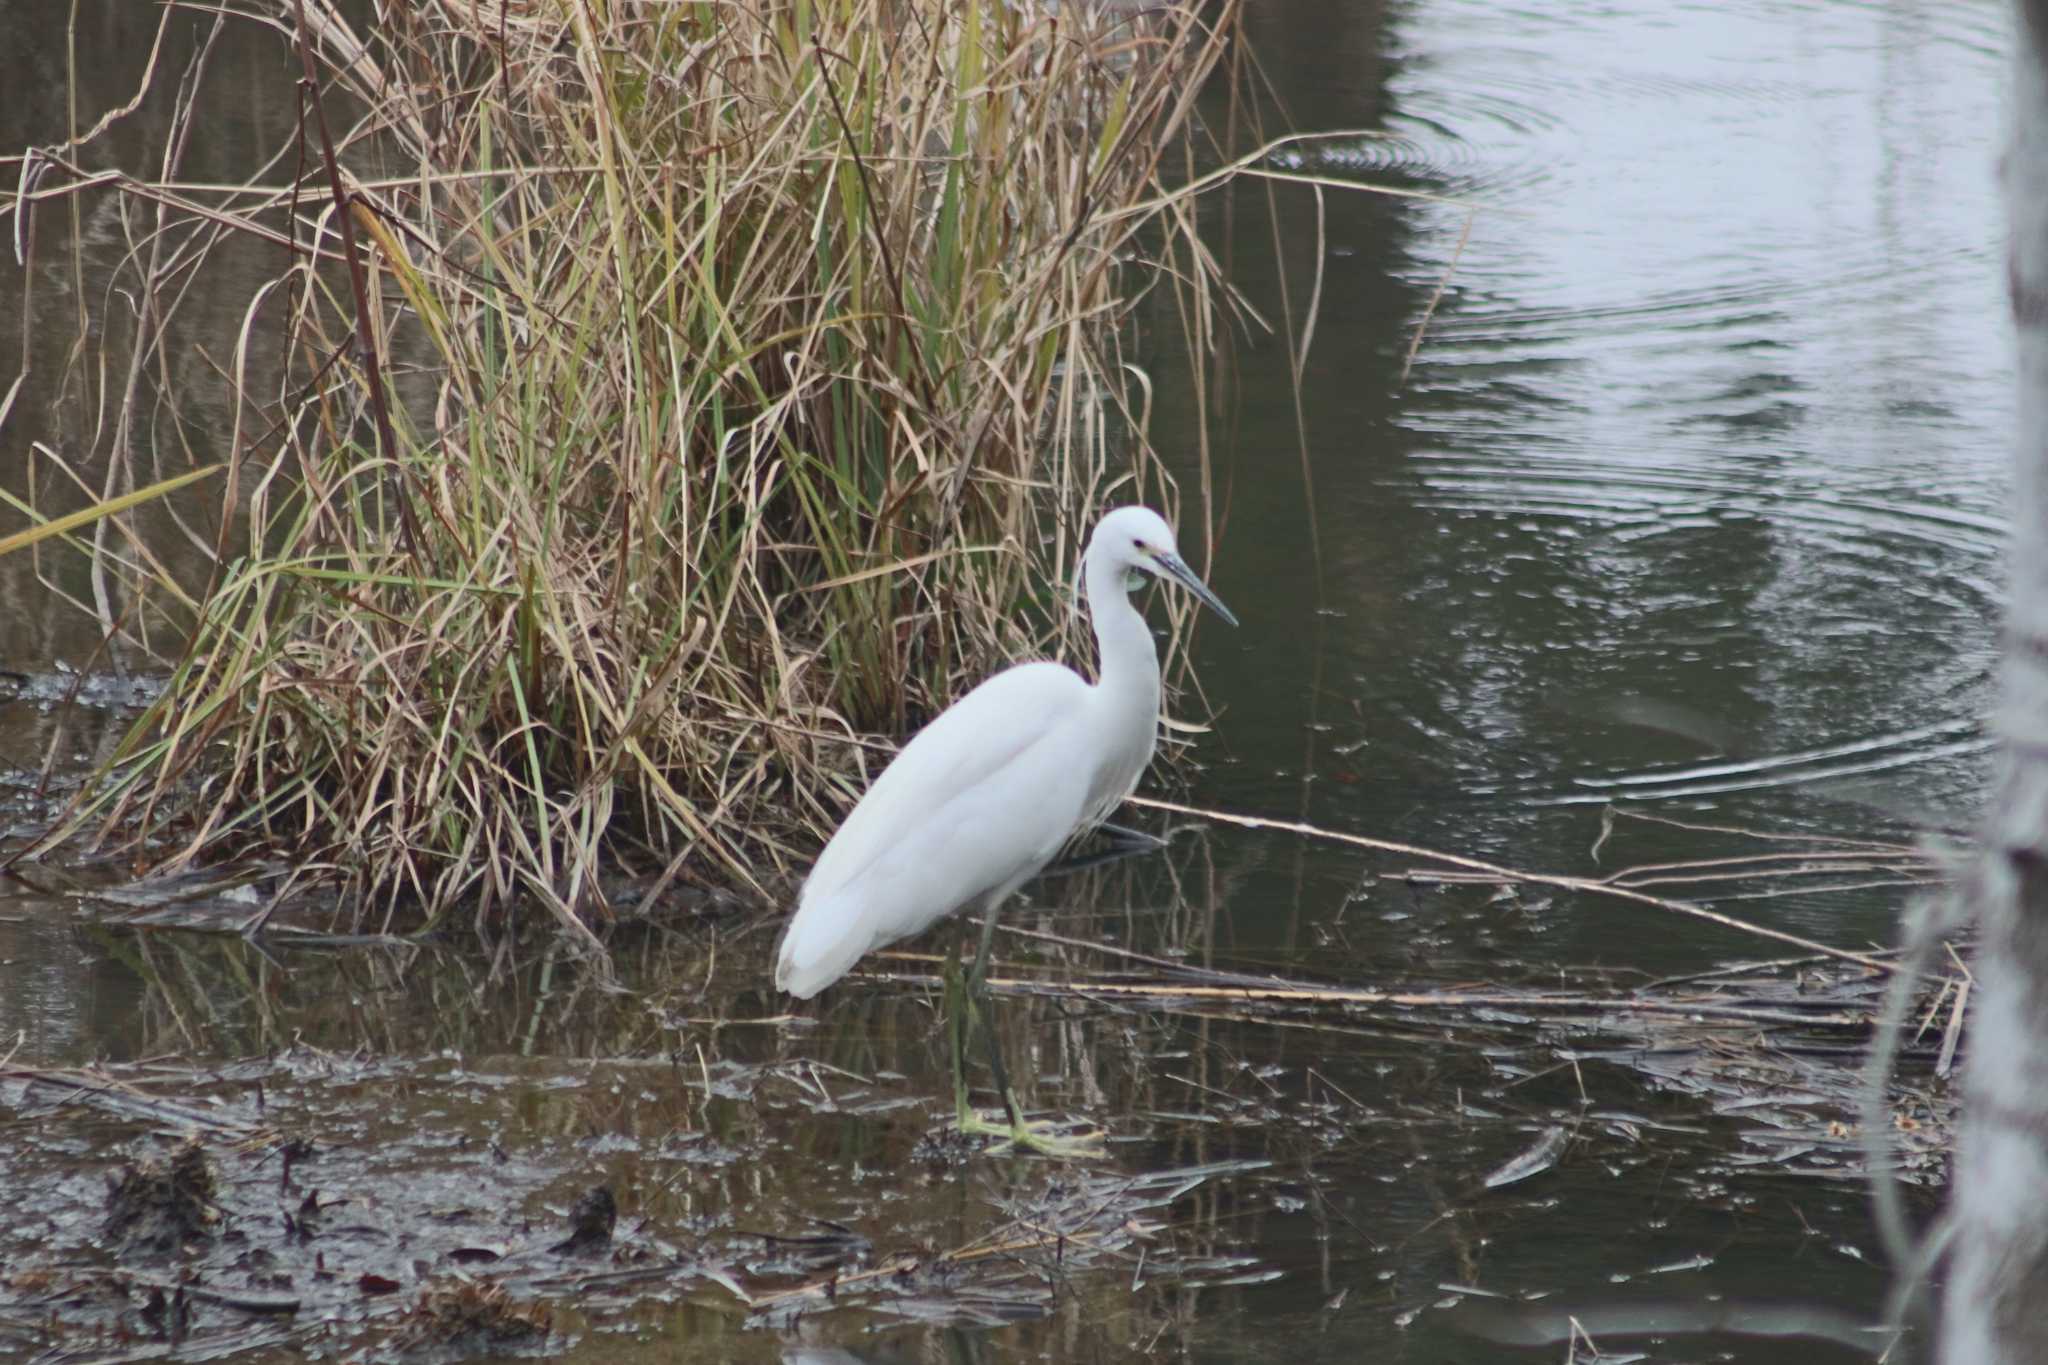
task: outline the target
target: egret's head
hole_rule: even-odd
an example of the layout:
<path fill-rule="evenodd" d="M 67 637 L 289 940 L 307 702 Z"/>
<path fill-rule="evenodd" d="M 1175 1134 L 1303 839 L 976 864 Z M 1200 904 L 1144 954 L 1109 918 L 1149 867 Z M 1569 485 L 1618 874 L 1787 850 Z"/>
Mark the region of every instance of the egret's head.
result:
<path fill-rule="evenodd" d="M 1134 505 L 1119 508 L 1107 514 L 1098 525 L 1090 544 L 1090 558 L 1101 556 L 1125 574 L 1127 587 L 1135 588 L 1143 581 L 1137 575 L 1146 574 L 1171 581 L 1185 588 L 1234 627 L 1238 620 L 1179 557 L 1173 530 L 1161 516 L 1149 508 Z"/>

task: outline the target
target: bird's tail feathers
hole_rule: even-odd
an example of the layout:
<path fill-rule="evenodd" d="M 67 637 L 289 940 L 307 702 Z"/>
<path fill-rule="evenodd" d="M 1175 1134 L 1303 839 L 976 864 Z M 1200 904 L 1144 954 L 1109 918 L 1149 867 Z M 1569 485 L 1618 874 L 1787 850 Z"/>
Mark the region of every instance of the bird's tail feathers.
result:
<path fill-rule="evenodd" d="M 845 975 L 872 945 L 872 938 L 857 921 L 851 907 L 835 907 L 833 897 L 801 904 L 785 931 L 777 952 L 775 979 L 778 988 L 801 999 L 809 999 Z"/>

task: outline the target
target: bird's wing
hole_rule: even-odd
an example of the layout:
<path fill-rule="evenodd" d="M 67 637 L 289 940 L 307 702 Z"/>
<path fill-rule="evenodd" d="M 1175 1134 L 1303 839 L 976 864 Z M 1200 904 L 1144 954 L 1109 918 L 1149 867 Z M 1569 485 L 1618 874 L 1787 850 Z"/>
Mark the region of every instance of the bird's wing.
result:
<path fill-rule="evenodd" d="M 958 802 L 972 787 L 1000 782 L 1002 774 L 1035 747 L 1062 733 L 1062 718 L 1071 723 L 1088 697 L 1088 687 L 1075 673 L 1059 664 L 1037 662 L 1015 666 L 987 679 L 915 735 L 865 794 L 829 842 L 806 881 L 802 901 L 830 895 L 852 881 L 917 823 Z M 1076 767 L 1084 765 L 1085 755 L 1074 756 Z"/>
<path fill-rule="evenodd" d="M 914 737 L 874 784 L 831 840 L 808 879 L 777 952 L 776 984 L 805 999 L 834 982 L 871 948 L 915 934 L 976 897 L 1006 890 L 1044 865 L 1071 833 L 1085 810 L 1094 766 L 1086 709 L 1090 689 L 1076 675 L 1054 664 L 1031 664 L 1012 669 L 985 682 Z"/>

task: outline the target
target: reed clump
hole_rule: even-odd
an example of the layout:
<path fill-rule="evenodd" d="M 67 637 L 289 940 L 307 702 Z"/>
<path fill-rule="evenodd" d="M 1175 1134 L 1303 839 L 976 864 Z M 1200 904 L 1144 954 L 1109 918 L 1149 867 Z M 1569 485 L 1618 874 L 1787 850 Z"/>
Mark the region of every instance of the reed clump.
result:
<path fill-rule="evenodd" d="M 292 372 L 271 395 L 243 393 L 283 434 L 231 452 L 236 515 L 168 688 L 78 811 L 172 847 L 174 861 L 266 849 L 339 881 L 365 909 L 544 906 L 576 925 L 596 906 L 600 871 L 618 865 L 758 889 L 834 822 L 878 762 L 859 737 L 905 730 L 995 665 L 1073 633 L 1067 582 L 1090 519 L 1105 498 L 1177 501 L 1145 438 L 1123 352 L 1142 293 L 1169 287 L 1198 356 L 1222 291 L 1188 205 L 1195 90 L 1228 52 L 1232 7 L 1123 13 L 988 0 L 785 0 L 607 5 L 417 0 L 365 39 L 322 0 L 305 0 L 301 48 L 318 69 L 342 195 L 330 194 L 314 118 L 298 182 L 214 213 L 274 233 L 286 211 L 297 263 L 252 305 L 252 323 L 290 339 Z"/>

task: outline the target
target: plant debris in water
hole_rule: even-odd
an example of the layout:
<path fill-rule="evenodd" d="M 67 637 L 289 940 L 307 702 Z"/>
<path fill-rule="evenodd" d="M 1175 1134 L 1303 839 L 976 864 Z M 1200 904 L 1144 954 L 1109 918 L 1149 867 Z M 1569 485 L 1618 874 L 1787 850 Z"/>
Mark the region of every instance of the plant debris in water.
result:
<path fill-rule="evenodd" d="M 393 1337 L 394 1345 L 406 1351 L 434 1345 L 457 1355 L 481 1354 L 513 1345 L 545 1342 L 553 1323 L 552 1309 L 544 1302 L 522 1302 L 514 1299 L 501 1284 L 490 1281 L 459 1280 L 426 1287 L 400 1320 Z"/>
<path fill-rule="evenodd" d="M 1614 966 L 1522 971 L 1504 950 L 1495 982 L 1379 988 L 1117 945 L 1106 922 L 1147 899 L 1139 878 L 1209 854 L 1186 842 L 1151 863 L 1095 866 L 1064 881 L 1058 918 L 1024 906 L 1005 927 L 996 971 L 1005 1063 L 1033 1110 L 1080 1114 L 1106 1129 L 1105 1158 L 1073 1165 L 949 1146 L 951 1103 L 928 956 L 882 955 L 814 1018 L 793 1019 L 761 989 L 772 935 L 742 919 L 638 926 L 613 937 L 614 977 L 594 972 L 552 938 L 529 958 L 494 969 L 467 952 L 397 942 L 339 952 L 129 925 L 84 931 L 150 984 L 143 1062 L 77 1070 L 0 1065 L 0 1179 L 23 1203 L 0 1243 L 0 1337 L 33 1351 L 120 1340 L 143 1355 L 288 1347 L 302 1353 L 588 1352 L 650 1323 L 705 1359 L 767 1358 L 784 1345 L 972 1329 L 1066 1357 L 1078 1321 L 1106 1359 L 1200 1350 L 1221 1316 L 1192 1308 L 1230 1294 L 1292 1303 L 1321 1286 L 1319 1322 L 1468 1334 L 1535 1351 L 1579 1308 L 1611 1352 L 1634 1332 L 1728 1330 L 1733 1320 L 1684 1303 L 1760 1237 L 1804 1248 L 1816 1209 L 1862 1209 L 1869 1138 L 1859 1120 L 1860 1053 L 1885 994 L 1885 973 L 1839 954 L 1756 958 L 1657 980 Z M 1883 1131 L 1908 1180 L 1925 1188 L 1946 1162 L 1952 1099 L 1939 1071 L 1966 987 L 1948 974 L 1922 988 Z M 194 1166 L 159 1135 L 191 1133 L 212 1174 L 205 1231 L 152 1251 L 109 1235 L 107 1186 Z M 1499 888 L 1382 879 L 1375 894 L 1542 932 Z M 1570 1280 L 1546 1245 L 1600 1228 L 1602 1285 L 1657 1287 L 1662 1307 L 1610 1304 Z M 1840 1316 L 1758 1311 L 1754 1320 L 1847 1340 Z M 1843 1238 L 1829 1254 L 1874 1277 L 1871 1254 Z M 198 1067 L 164 1060 L 176 1046 L 222 1060 Z M 977 1060 L 972 1099 L 989 1095 Z"/>
<path fill-rule="evenodd" d="M 557 1255 L 572 1256 L 588 1256 L 602 1254 L 610 1247 L 617 1214 L 616 1202 L 609 1186 L 601 1184 L 593 1187 L 577 1200 L 570 1217 L 572 1231 L 570 1236 L 549 1249 Z"/>
<path fill-rule="evenodd" d="M 272 1060 L 193 1072 L 163 1066 L 49 1073 L 16 1066 L 0 1074 L 0 1111 L 40 1116 L 33 1131 L 8 1147 L 0 1177 L 25 1196 L 14 1242 L 0 1246 L 0 1318 L 33 1306 L 41 1344 L 125 1335 L 217 1351 L 277 1338 L 470 1353 L 546 1342 L 564 1301 L 589 1320 L 650 1299 L 736 1305 L 734 1328 L 785 1330 L 820 1314 L 857 1310 L 885 1321 L 984 1326 L 1039 1319 L 1084 1282 L 1106 1291 L 1135 1271 L 1155 1285 L 1244 1282 L 1257 1258 L 1186 1242 L 1173 1213 L 1200 1189 L 1266 1168 L 1264 1159 L 1178 1166 L 1132 1174 L 1026 1162 L 992 1186 L 985 1171 L 950 1174 L 912 1163 L 897 1178 L 898 1198 L 863 1208 L 872 1230 L 798 1213 L 823 1170 L 807 1174 L 772 1128 L 751 1118 L 721 1144 L 663 1137 L 702 1115 L 707 1095 L 734 1112 L 778 1108 L 812 1124 L 802 1087 L 782 1083 L 780 1066 L 718 1064 L 708 1093 L 637 1065 L 585 1071 L 570 1093 L 544 1072 L 531 1079 L 592 1119 L 621 1100 L 641 1111 L 625 1125 L 655 1134 L 651 1145 L 512 1137 L 530 1089 L 511 1074 L 431 1063 L 365 1062 L 298 1049 Z M 78 1201 L 79 1146 L 69 1132 L 144 1131 L 161 1117 L 211 1110 L 223 1119 L 181 1141 L 172 1153 L 123 1167 L 96 1221 Z M 585 1186 L 562 1219 L 545 1211 L 554 1192 L 609 1151 L 630 1171 L 666 1152 L 667 1175 L 648 1172 L 626 1196 L 639 1210 L 622 1236 L 613 1181 Z M 766 1208 L 748 1200 L 711 1213 L 704 1196 L 764 1164 L 780 1167 L 789 1198 Z M 110 1262 L 81 1270 L 96 1225 Z M 788 1233 L 748 1226 L 762 1217 L 789 1219 Z M 244 1119 L 260 1087 L 264 1123 Z"/>
<path fill-rule="evenodd" d="M 216 1184 L 208 1154 L 195 1136 L 184 1141 L 165 1157 L 146 1157 L 124 1168 L 108 1185 L 104 1230 L 107 1239 L 121 1255 L 169 1253 L 211 1234 L 220 1215 L 214 1200 Z"/>

